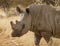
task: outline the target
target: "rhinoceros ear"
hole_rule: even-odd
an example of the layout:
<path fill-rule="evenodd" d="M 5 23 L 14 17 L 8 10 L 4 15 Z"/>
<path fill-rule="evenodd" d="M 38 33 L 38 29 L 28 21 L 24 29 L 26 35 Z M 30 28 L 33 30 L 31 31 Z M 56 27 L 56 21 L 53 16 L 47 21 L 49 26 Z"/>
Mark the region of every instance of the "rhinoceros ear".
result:
<path fill-rule="evenodd" d="M 29 15 L 29 8 L 26 8 L 26 11 Z"/>
<path fill-rule="evenodd" d="M 17 12 L 22 13 L 24 12 L 22 8 L 17 6 L 16 8 Z"/>

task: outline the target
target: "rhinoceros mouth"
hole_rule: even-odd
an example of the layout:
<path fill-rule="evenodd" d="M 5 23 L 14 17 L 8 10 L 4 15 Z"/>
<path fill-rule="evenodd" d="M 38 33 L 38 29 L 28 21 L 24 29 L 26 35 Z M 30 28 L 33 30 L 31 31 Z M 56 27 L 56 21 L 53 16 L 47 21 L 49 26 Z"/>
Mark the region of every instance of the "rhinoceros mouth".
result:
<path fill-rule="evenodd" d="M 15 29 L 12 33 L 12 37 L 18 37 L 22 36 L 23 29 L 25 28 L 25 24 L 23 24 L 21 30 Z"/>

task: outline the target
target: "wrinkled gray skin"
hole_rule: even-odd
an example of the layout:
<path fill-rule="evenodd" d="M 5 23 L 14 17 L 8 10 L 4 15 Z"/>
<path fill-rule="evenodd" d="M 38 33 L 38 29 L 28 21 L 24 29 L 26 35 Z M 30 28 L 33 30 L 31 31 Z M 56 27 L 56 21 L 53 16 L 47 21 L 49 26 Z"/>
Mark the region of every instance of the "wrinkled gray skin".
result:
<path fill-rule="evenodd" d="M 35 42 L 36 46 L 39 46 L 40 39 L 43 37 L 44 37 L 47 43 L 48 43 L 50 39 L 52 36 L 58 38 L 59 38 L 60 34 L 60 12 L 59 14 L 60 11 L 55 11 L 57 10 L 48 5 L 38 5 L 34 4 L 32 5 L 28 8 L 25 9 L 25 11 L 23 11 L 24 15 L 24 17 L 19 23 L 17 20 L 15 25 L 11 20 L 11 26 L 14 31 L 12 33 L 13 38 L 14 37 L 18 37 L 23 35 L 29 31 L 27 30 L 30 30 L 34 32 L 35 34 L 35 39 L 36 37 Z M 21 9 L 19 8 L 17 8 L 18 13 Z M 20 14 L 22 13 L 21 11 Z"/>

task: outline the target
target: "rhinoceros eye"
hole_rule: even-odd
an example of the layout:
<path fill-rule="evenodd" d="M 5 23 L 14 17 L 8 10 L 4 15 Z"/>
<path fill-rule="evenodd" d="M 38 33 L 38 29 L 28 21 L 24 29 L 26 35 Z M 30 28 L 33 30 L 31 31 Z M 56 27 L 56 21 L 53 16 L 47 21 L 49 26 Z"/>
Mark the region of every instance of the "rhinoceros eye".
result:
<path fill-rule="evenodd" d="M 21 33 L 24 28 L 25 28 L 25 24 L 24 25 L 23 23 L 22 28 L 20 31 Z"/>
<path fill-rule="evenodd" d="M 24 23 L 22 26 L 22 29 L 24 29 L 25 25 Z"/>

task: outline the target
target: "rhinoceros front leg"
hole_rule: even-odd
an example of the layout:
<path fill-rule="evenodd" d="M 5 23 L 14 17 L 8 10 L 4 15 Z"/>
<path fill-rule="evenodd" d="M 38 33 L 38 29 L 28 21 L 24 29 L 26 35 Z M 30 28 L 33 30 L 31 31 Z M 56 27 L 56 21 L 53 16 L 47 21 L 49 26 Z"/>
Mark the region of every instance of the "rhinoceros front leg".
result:
<path fill-rule="evenodd" d="M 40 41 L 42 36 L 37 34 L 35 34 L 35 45 L 38 46 L 39 46 Z"/>
<path fill-rule="evenodd" d="M 50 32 L 46 32 L 48 33 L 44 32 L 43 35 L 43 36 L 46 41 L 48 45 L 48 46 L 52 46 L 52 41 L 53 43 L 52 39 L 52 36 Z"/>
<path fill-rule="evenodd" d="M 47 42 L 48 46 L 52 46 L 52 42 L 53 44 L 52 38 L 45 38 L 46 42 Z"/>

